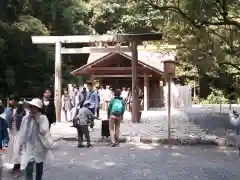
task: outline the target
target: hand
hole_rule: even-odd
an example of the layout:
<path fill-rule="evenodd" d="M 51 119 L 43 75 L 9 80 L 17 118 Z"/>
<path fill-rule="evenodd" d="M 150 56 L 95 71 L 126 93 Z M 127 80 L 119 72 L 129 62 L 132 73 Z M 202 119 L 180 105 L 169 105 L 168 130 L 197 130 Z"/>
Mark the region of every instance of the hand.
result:
<path fill-rule="evenodd" d="M 19 153 L 21 154 L 23 147 L 21 144 L 19 148 Z"/>
<path fill-rule="evenodd" d="M 3 152 L 1 153 L 6 153 L 7 151 L 7 147 L 3 147 L 1 151 Z"/>

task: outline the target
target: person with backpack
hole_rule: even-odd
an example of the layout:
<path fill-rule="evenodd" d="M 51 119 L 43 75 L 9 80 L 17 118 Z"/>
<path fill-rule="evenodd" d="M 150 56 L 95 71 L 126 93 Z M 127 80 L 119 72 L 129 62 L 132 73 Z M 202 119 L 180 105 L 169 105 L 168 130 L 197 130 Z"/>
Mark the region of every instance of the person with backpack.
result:
<path fill-rule="evenodd" d="M 110 133 L 111 141 L 112 142 L 111 147 L 113 147 L 117 146 L 119 142 L 120 128 L 120 123 L 122 119 L 125 109 L 125 104 L 123 99 L 121 96 L 121 91 L 120 89 L 116 89 L 114 93 L 114 98 L 111 99 L 109 103 L 108 110 L 109 128 Z"/>

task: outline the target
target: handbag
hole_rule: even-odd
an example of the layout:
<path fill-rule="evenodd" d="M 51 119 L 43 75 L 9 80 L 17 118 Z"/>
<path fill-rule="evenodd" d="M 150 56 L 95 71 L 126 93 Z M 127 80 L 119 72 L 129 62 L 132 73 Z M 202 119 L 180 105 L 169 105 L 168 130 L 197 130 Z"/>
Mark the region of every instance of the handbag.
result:
<path fill-rule="evenodd" d="M 79 125 L 79 118 L 74 118 L 73 121 L 73 127 L 78 127 Z"/>
<path fill-rule="evenodd" d="M 51 149 L 54 142 L 50 132 L 49 130 L 46 134 L 45 132 L 45 135 L 44 135 L 40 133 L 38 133 L 38 138 L 39 136 L 40 141 L 45 149 Z"/>

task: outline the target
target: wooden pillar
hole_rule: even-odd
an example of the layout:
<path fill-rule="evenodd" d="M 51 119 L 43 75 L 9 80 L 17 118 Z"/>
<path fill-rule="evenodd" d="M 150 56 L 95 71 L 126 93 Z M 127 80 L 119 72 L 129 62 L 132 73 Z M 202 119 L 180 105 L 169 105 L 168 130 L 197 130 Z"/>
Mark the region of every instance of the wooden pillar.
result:
<path fill-rule="evenodd" d="M 139 122 L 139 102 L 138 98 L 139 94 L 138 91 L 139 93 L 138 81 L 137 72 L 138 54 L 137 46 L 138 46 L 137 42 L 135 41 L 133 41 L 132 44 L 131 48 L 132 48 L 132 80 L 132 122 Z"/>
<path fill-rule="evenodd" d="M 161 80 L 159 81 L 160 91 L 160 104 L 161 106 L 164 105 L 164 84 L 163 80 Z"/>
<path fill-rule="evenodd" d="M 149 106 L 149 91 L 148 93 L 149 89 L 149 81 L 148 76 L 145 72 L 144 77 L 144 111 L 147 111 Z"/>
<path fill-rule="evenodd" d="M 91 77 L 92 86 L 94 87 L 95 85 L 95 78 L 93 74 Z"/>
<path fill-rule="evenodd" d="M 61 44 L 60 42 L 56 42 L 55 47 L 55 87 L 54 85 L 55 89 L 54 96 L 56 111 L 56 117 L 57 121 L 60 121 L 61 119 L 61 84 L 62 86 L 61 81 L 62 65 L 61 56 Z"/>

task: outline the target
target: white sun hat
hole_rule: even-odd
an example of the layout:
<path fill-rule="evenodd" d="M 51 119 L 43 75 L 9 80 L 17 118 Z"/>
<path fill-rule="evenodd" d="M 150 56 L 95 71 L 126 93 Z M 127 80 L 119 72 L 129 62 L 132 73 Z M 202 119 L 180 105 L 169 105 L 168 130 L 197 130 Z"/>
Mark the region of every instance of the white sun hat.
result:
<path fill-rule="evenodd" d="M 40 100 L 39 98 L 35 98 L 30 101 L 26 101 L 24 102 L 30 105 L 34 106 L 41 109 L 43 108 L 43 105 L 42 100 Z"/>

